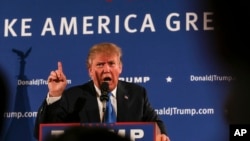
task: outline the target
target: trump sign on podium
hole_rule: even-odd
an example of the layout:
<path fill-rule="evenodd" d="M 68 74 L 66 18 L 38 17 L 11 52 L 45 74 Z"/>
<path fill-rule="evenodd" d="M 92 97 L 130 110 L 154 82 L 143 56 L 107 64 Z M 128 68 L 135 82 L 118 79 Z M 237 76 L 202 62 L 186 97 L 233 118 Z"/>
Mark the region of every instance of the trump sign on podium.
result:
<path fill-rule="evenodd" d="M 45 141 L 48 135 L 54 135 L 56 136 L 61 134 L 64 133 L 64 130 L 71 127 L 76 126 L 96 127 L 104 127 L 109 129 L 113 132 L 117 133 L 119 135 L 128 137 L 132 140 L 130 141 L 155 141 L 158 134 L 159 135 L 160 133 L 158 127 L 155 122 L 119 122 L 117 123 L 112 124 L 92 123 L 88 123 L 84 124 L 80 123 L 76 123 L 58 124 L 41 124 L 40 127 L 39 141 Z"/>

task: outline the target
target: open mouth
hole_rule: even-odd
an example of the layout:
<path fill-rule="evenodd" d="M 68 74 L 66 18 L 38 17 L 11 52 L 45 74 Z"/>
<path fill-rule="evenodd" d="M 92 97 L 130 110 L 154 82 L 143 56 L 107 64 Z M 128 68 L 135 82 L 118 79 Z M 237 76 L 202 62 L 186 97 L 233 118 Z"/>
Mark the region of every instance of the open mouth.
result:
<path fill-rule="evenodd" d="M 111 81 L 111 78 L 110 77 L 106 77 L 102 80 L 105 81 Z"/>

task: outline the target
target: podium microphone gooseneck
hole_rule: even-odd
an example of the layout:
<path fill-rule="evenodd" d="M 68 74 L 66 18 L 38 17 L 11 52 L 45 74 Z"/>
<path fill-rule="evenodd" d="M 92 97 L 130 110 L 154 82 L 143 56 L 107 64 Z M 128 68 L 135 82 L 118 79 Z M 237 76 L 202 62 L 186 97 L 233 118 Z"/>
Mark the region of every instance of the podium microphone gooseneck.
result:
<path fill-rule="evenodd" d="M 100 99 L 103 105 L 103 109 L 102 124 L 105 120 L 106 110 L 106 104 L 109 99 L 108 95 L 109 91 L 109 84 L 107 82 L 103 82 L 100 87 L 101 91 L 101 94 Z"/>

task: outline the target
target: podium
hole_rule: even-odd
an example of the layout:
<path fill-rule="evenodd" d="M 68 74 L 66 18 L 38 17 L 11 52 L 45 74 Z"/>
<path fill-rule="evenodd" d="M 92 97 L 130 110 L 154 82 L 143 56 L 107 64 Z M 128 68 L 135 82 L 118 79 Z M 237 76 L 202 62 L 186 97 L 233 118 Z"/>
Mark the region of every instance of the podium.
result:
<path fill-rule="evenodd" d="M 98 123 L 68 123 L 44 124 L 40 124 L 40 130 L 39 137 L 39 141 L 45 141 L 46 137 L 49 135 L 53 135 L 57 136 L 58 135 L 63 134 L 65 129 L 75 126 L 95 127 L 103 127 L 107 128 L 116 133 L 120 135 L 129 137 L 131 140 L 132 141 L 156 141 L 157 139 L 157 135 L 161 134 L 157 124 L 153 122 L 119 122 L 117 123 L 110 124 Z"/>

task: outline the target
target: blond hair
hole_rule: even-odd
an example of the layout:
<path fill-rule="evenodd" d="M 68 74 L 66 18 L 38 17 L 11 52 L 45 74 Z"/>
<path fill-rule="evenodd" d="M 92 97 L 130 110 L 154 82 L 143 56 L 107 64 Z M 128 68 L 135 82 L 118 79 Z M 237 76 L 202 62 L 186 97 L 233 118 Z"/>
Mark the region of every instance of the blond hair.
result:
<path fill-rule="evenodd" d="M 95 55 L 98 54 L 103 53 L 109 55 L 117 55 L 120 61 L 121 64 L 123 62 L 121 61 L 122 55 L 122 51 L 120 47 L 113 43 L 107 42 L 101 42 L 103 43 L 99 43 L 92 46 L 89 51 L 87 58 L 86 65 L 87 63 L 87 68 L 89 68 L 92 63 L 92 59 L 93 60 Z"/>

